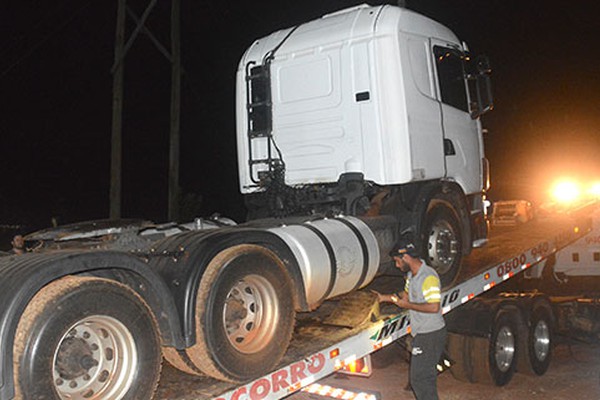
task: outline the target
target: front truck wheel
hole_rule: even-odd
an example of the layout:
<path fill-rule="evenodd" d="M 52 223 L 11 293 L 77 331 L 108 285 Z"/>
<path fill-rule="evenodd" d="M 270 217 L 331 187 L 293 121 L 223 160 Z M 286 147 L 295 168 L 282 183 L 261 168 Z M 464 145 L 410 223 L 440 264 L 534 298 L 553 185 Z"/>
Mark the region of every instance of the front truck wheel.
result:
<path fill-rule="evenodd" d="M 439 276 L 442 287 L 447 287 L 455 280 L 460 268 L 462 257 L 462 235 L 458 219 L 452 208 L 444 203 L 440 202 L 432 206 L 427 212 L 424 231 L 421 237 L 422 242 L 423 256 L 426 263 L 435 269 Z"/>
<path fill-rule="evenodd" d="M 197 369 L 220 380 L 242 381 L 265 374 L 275 367 L 285 352 L 291 339 L 295 316 L 293 297 L 293 284 L 281 260 L 268 249 L 255 245 L 238 245 L 222 251 L 210 263 L 202 278 L 196 300 L 196 344 L 185 351 Z"/>
<path fill-rule="evenodd" d="M 155 320 L 147 305 L 135 292 L 123 285 L 106 279 L 92 278 L 67 277 L 51 283 L 38 292 L 29 303 L 18 324 L 13 354 L 14 360 L 14 376 L 17 398 L 32 399 L 152 399 L 159 379 L 161 364 L 160 342 Z"/>

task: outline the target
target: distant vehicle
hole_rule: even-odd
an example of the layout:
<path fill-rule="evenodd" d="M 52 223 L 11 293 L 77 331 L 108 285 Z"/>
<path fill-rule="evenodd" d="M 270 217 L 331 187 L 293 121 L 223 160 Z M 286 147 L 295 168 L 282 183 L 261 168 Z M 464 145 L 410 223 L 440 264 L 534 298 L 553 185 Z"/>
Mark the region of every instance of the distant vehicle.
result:
<path fill-rule="evenodd" d="M 541 278 L 543 273 L 549 277 L 553 277 L 557 283 L 567 283 L 571 277 L 587 278 L 600 277 L 600 210 L 596 210 L 591 214 L 592 222 L 592 229 L 590 233 L 557 252 L 555 256 L 551 257 L 545 262 L 537 265 L 526 272 L 526 277 L 531 278 Z"/>
<path fill-rule="evenodd" d="M 494 203 L 494 207 L 492 213 L 492 226 L 513 226 L 530 221 L 534 216 L 532 204 L 526 200 L 509 200 L 505 201 L 498 201 Z"/>

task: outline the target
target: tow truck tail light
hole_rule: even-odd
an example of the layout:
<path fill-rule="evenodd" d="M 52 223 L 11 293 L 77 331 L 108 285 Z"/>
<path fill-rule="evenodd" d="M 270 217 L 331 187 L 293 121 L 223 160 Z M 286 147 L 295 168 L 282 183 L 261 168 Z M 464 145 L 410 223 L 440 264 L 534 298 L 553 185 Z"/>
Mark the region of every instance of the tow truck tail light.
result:
<path fill-rule="evenodd" d="M 357 376 L 370 377 L 372 373 L 372 367 L 370 355 L 366 356 L 358 359 L 356 359 L 345 361 L 340 365 L 340 369 L 336 372 Z"/>
<path fill-rule="evenodd" d="M 340 353 L 339 348 L 337 348 L 335 349 L 330 351 L 330 359 L 333 359 L 339 356 Z"/>

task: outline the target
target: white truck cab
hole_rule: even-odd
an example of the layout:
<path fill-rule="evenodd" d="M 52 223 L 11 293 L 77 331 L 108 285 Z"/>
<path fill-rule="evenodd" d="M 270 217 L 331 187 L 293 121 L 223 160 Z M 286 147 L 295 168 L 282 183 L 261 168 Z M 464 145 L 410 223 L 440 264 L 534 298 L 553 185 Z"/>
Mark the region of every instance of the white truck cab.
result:
<path fill-rule="evenodd" d="M 285 184 L 294 185 L 337 182 L 344 173 L 362 173 L 365 180 L 381 185 L 396 185 L 419 181 L 447 179 L 457 182 L 466 194 L 481 193 L 486 178 L 481 125 L 474 107 L 479 101 L 469 89 L 465 71 L 467 49 L 451 31 L 437 22 L 406 9 L 390 6 L 371 7 L 364 4 L 324 16 L 320 19 L 274 33 L 253 43 L 242 58 L 237 75 L 237 132 L 240 187 L 243 194 L 263 190 L 261 183 L 275 158 L 285 163 Z M 270 97 L 259 89 L 261 67 L 269 64 Z"/>

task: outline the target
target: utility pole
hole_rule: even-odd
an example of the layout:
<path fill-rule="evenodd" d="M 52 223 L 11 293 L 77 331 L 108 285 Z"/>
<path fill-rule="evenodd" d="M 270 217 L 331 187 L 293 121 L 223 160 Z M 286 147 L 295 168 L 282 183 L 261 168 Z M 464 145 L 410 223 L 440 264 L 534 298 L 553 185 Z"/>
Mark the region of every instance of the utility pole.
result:
<path fill-rule="evenodd" d="M 123 86 L 124 64 L 122 61 L 124 56 L 125 17 L 126 7 L 126 0 L 118 0 L 115 46 L 115 62 L 116 68 L 113 72 L 113 100 L 112 98 L 113 109 L 111 143 L 111 170 L 110 193 L 110 210 L 109 215 L 111 219 L 117 219 L 121 217 L 121 197 L 122 185 L 121 181 L 122 159 L 122 120 L 123 98 Z"/>
<path fill-rule="evenodd" d="M 172 0 L 171 21 L 171 61 L 172 65 L 171 90 L 170 136 L 169 169 L 169 182 L 168 215 L 170 221 L 179 220 L 179 178 L 180 144 L 180 117 L 181 109 L 180 105 L 181 101 L 180 91 L 181 85 L 180 16 L 180 0 Z"/>
<path fill-rule="evenodd" d="M 169 171 L 168 196 L 168 211 L 169 219 L 178 220 L 179 202 L 179 169 L 180 147 L 181 81 L 180 20 L 181 13 L 180 0 L 172 0 L 171 17 L 171 55 L 167 50 L 150 31 L 146 28 L 145 24 L 150 14 L 159 0 L 150 0 L 141 17 L 128 7 L 125 0 L 118 0 L 117 21 L 115 48 L 115 59 L 111 71 L 113 75 L 113 109 L 111 155 L 110 210 L 110 219 L 116 219 L 121 217 L 121 202 L 122 184 L 121 180 L 122 160 L 122 135 L 123 81 L 124 58 L 141 32 L 145 34 L 160 52 L 168 59 L 172 66 L 172 76 L 170 126 Z M 127 13 L 136 24 L 136 26 L 125 44 L 125 17 Z"/>

